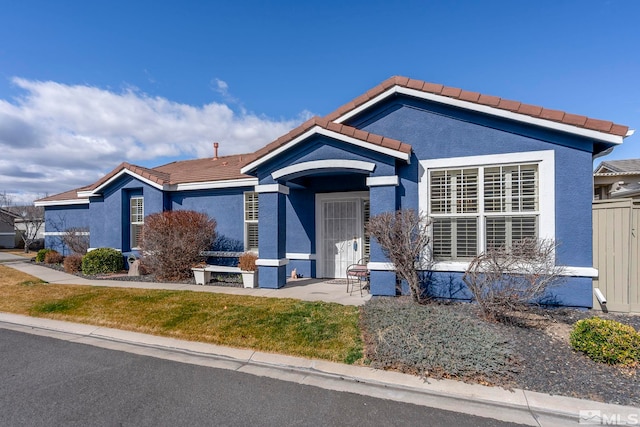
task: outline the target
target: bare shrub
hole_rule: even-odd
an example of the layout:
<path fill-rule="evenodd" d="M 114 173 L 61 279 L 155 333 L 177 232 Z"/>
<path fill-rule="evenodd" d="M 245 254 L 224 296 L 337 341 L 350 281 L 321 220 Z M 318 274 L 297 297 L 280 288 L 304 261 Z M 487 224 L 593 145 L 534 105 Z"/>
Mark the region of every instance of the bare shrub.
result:
<path fill-rule="evenodd" d="M 49 264 L 59 264 L 63 262 L 63 256 L 58 252 L 54 250 L 50 250 L 52 251 L 47 252 L 44 257 L 44 263 Z"/>
<path fill-rule="evenodd" d="M 510 249 L 503 246 L 489 250 L 475 257 L 470 263 L 464 275 L 463 280 L 473 295 L 474 299 L 478 304 L 485 318 L 489 320 L 503 320 L 507 318 L 508 314 L 517 311 L 521 311 L 531 304 L 539 302 L 546 294 L 548 289 L 556 285 L 561 281 L 564 267 L 555 264 L 555 253 L 556 245 L 553 240 L 545 239 L 540 240 L 528 238 L 514 243 Z"/>
<path fill-rule="evenodd" d="M 73 274 L 81 271 L 82 267 L 82 256 L 78 254 L 73 254 L 65 257 L 63 264 L 65 272 Z"/>
<path fill-rule="evenodd" d="M 216 221 L 205 214 L 192 211 L 184 211 L 169 211 L 150 215 L 145 218 L 142 234 L 141 247 L 144 265 L 150 269 L 160 280 L 179 280 L 188 278 L 191 274 L 191 268 L 200 258 L 200 252 L 209 249 L 215 238 Z"/>
<path fill-rule="evenodd" d="M 24 245 L 24 252 L 28 254 L 31 248 L 38 240 L 38 235 L 44 224 L 44 208 L 31 205 L 19 206 L 15 204 L 12 196 L 5 192 L 0 193 L 0 210 L 4 211 L 8 215 L 0 215 L 0 221 L 4 222 L 15 230 L 21 239 Z"/>
<path fill-rule="evenodd" d="M 65 246 L 73 253 L 77 254 L 82 255 L 86 254 L 89 247 L 89 237 L 88 233 L 89 229 L 85 227 L 73 227 L 66 230 L 63 234 L 61 239 Z"/>
<path fill-rule="evenodd" d="M 426 252 L 429 241 L 427 229 L 431 222 L 425 214 L 419 214 L 411 209 L 404 209 L 393 212 L 387 212 L 371 217 L 367 226 L 367 232 L 376 239 L 385 255 L 393 264 L 398 275 L 407 282 L 414 301 L 419 302 L 423 299 L 418 270 L 427 269 L 431 259 Z"/>

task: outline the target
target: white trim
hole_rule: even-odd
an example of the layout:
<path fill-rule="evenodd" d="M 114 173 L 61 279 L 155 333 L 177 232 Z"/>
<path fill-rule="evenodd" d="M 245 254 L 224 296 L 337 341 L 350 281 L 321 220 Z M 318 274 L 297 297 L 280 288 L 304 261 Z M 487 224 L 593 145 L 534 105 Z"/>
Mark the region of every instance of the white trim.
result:
<path fill-rule="evenodd" d="M 424 160 L 420 161 L 422 175 L 419 178 L 419 207 L 422 212 L 428 213 L 430 193 L 428 186 L 429 175 L 428 171 L 432 169 L 465 167 L 474 167 L 491 166 L 503 164 L 530 163 L 538 163 L 538 185 L 539 221 L 538 238 L 555 240 L 555 152 L 551 150 L 537 151 L 489 155 Z M 478 240 L 480 253 L 484 250 L 484 239 L 479 235 Z"/>
<path fill-rule="evenodd" d="M 90 252 L 97 249 L 104 248 L 102 247 L 92 247 L 87 249 L 87 252 Z M 122 253 L 122 249 L 116 248 L 110 248 L 113 249 Z"/>
<path fill-rule="evenodd" d="M 15 236 L 16 234 L 15 230 L 14 232 L 0 232 L 0 236 Z"/>
<path fill-rule="evenodd" d="M 622 144 L 624 137 L 548 120 L 534 117 L 489 106 L 430 93 L 429 93 L 396 85 L 374 98 L 334 120 L 335 123 L 341 123 L 358 114 L 370 107 L 395 94 L 401 94 L 410 96 L 452 106 L 495 116 L 576 135 L 588 138 L 615 144 Z"/>
<path fill-rule="evenodd" d="M 90 191 L 79 192 L 77 193 L 79 197 L 88 196 L 92 196 L 101 195 L 100 190 L 104 188 L 125 174 L 129 175 L 134 178 L 139 180 L 157 189 L 162 190 L 167 190 L 167 187 L 154 182 L 133 172 L 126 168 L 124 168 L 119 172 L 108 180 L 101 184 L 101 185 Z"/>
<path fill-rule="evenodd" d="M 381 186 L 399 186 L 399 178 L 396 174 L 391 176 L 387 176 L 367 177 L 366 180 L 366 184 L 368 187 Z"/>
<path fill-rule="evenodd" d="M 222 189 L 238 187 L 254 186 L 258 184 L 258 178 L 242 178 L 239 179 L 199 182 L 185 183 L 177 184 L 169 186 L 168 191 L 183 191 L 194 190 L 217 189 Z"/>
<path fill-rule="evenodd" d="M 34 206 L 39 207 L 59 206 L 62 205 L 72 205 L 89 204 L 89 199 L 67 199 L 69 200 L 49 201 L 38 201 L 34 202 Z"/>
<path fill-rule="evenodd" d="M 395 267 L 393 263 L 387 262 L 370 262 L 367 264 L 367 268 L 372 271 L 395 271 Z"/>
<path fill-rule="evenodd" d="M 289 194 L 289 188 L 281 184 L 265 184 L 261 185 L 256 185 L 255 188 L 255 192 L 260 193 L 281 193 L 287 195 Z"/>
<path fill-rule="evenodd" d="M 304 253 L 286 253 L 286 257 L 290 260 L 315 260 L 316 258 L 316 254 Z"/>
<path fill-rule="evenodd" d="M 349 169 L 372 173 L 376 166 L 375 163 L 354 160 L 334 159 L 325 160 L 309 161 L 296 164 L 274 171 L 271 175 L 274 180 L 290 175 L 302 172 L 320 171 L 326 169 Z"/>
<path fill-rule="evenodd" d="M 256 260 L 256 265 L 259 266 L 275 267 L 279 267 L 287 265 L 290 261 L 286 258 L 282 258 L 284 259 L 260 259 Z"/>
<path fill-rule="evenodd" d="M 422 271 L 449 272 L 457 272 L 464 273 L 469 266 L 468 262 L 443 261 L 435 263 L 428 269 L 422 269 Z M 563 270 L 560 274 L 560 276 L 567 277 L 586 277 L 593 278 L 598 277 L 598 270 L 591 267 L 582 267 L 560 266 Z M 367 264 L 367 269 L 374 271 L 395 271 L 395 266 L 389 262 L 371 262 Z"/>
<path fill-rule="evenodd" d="M 406 153 L 384 147 L 328 130 L 316 125 L 306 132 L 290 141 L 284 145 L 245 166 L 241 169 L 241 173 L 245 174 L 253 169 L 286 151 L 310 137 L 317 134 L 325 136 L 355 145 L 364 148 L 404 160 L 408 163 L 410 160 L 410 153 Z"/>
<path fill-rule="evenodd" d="M 45 236 L 61 236 L 69 234 L 69 232 L 46 232 L 46 231 L 42 234 Z M 90 234 L 90 232 L 73 232 L 74 235 L 85 236 L 89 236 Z"/>

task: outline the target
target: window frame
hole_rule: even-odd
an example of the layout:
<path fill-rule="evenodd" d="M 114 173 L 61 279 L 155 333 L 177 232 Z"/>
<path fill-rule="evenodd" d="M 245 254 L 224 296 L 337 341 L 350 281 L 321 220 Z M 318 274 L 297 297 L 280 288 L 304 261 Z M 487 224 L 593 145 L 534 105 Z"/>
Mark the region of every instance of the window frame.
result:
<path fill-rule="evenodd" d="M 438 170 L 467 169 L 478 168 L 478 204 L 481 209 L 476 213 L 459 213 L 439 214 L 438 217 L 477 217 L 477 251 L 481 254 L 486 248 L 486 217 L 491 216 L 514 216 L 507 213 L 492 213 L 488 216 L 484 210 L 484 175 L 484 169 L 502 166 L 537 164 L 538 168 L 538 192 L 537 196 L 538 206 L 537 214 L 538 218 L 538 239 L 555 239 L 555 167 L 554 162 L 555 154 L 553 150 L 538 151 L 436 159 L 420 160 L 419 201 L 419 209 L 431 216 L 431 172 Z M 464 270 L 468 264 L 468 260 L 458 259 L 439 260 L 436 264 L 455 266 Z M 518 216 L 527 216 L 528 212 L 519 213 L 514 212 Z"/>
<path fill-rule="evenodd" d="M 244 240 L 244 247 L 245 251 L 251 252 L 258 253 L 258 247 L 249 247 L 250 236 L 249 229 L 250 225 L 256 225 L 256 232 L 259 236 L 259 219 L 259 193 L 254 191 L 248 191 L 243 193 L 243 218 Z M 247 209 L 249 201 L 246 199 L 250 196 L 255 197 L 255 211 L 253 214 L 254 219 L 247 219 L 248 209 Z M 257 236 L 258 244 L 259 246 L 259 238 Z"/>
<path fill-rule="evenodd" d="M 144 225 L 144 196 L 131 196 L 129 200 L 129 225 L 130 229 L 129 244 L 131 250 L 140 250 L 139 241 L 134 243 L 134 236 L 136 235 L 134 232 L 134 228 L 138 226 L 142 228 Z M 134 215 L 133 210 L 134 206 L 134 201 L 140 200 L 140 207 L 141 213 L 134 214 L 141 217 L 141 221 L 134 221 Z"/>

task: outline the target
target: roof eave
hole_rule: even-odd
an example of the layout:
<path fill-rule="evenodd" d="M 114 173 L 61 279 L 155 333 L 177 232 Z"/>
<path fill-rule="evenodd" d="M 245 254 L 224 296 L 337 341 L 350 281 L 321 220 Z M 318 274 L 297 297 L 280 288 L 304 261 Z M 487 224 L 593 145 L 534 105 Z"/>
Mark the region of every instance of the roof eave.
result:
<path fill-rule="evenodd" d="M 445 96 L 408 88 L 396 84 L 382 93 L 366 102 L 351 110 L 334 120 L 335 123 L 343 123 L 347 120 L 361 113 L 376 104 L 393 95 L 400 94 L 465 109 L 520 122 L 575 135 L 611 144 L 617 145 L 621 144 L 626 137 L 633 133 L 633 130 L 622 136 L 597 131 L 581 127 L 539 118 L 523 114 L 497 108 L 491 106 L 462 100 Z"/>
<path fill-rule="evenodd" d="M 411 153 L 409 153 L 381 146 L 349 136 L 340 133 L 332 130 L 326 129 L 320 126 L 316 125 L 297 137 L 241 168 L 241 173 L 247 174 L 254 170 L 262 164 L 268 161 L 298 144 L 306 139 L 316 135 L 321 135 L 346 142 L 354 145 L 394 157 L 403 160 L 410 164 Z"/>

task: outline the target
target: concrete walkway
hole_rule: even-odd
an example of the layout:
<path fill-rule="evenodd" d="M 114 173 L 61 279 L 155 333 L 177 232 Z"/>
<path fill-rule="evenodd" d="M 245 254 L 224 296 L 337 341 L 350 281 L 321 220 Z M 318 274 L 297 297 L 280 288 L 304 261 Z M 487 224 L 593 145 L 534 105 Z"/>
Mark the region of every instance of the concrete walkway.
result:
<path fill-rule="evenodd" d="M 532 426 L 563 426 L 581 423 L 598 425 L 614 419 L 619 424 L 638 424 L 640 420 L 640 409 L 626 406 L 616 405 L 516 389 L 510 391 L 497 387 L 491 387 L 448 380 L 424 380 L 412 375 L 323 361 L 187 341 L 88 325 L 4 313 L 0 313 L 0 327 L 30 333 L 91 345 L 199 365 L 227 369 L 340 391 L 350 392 L 380 398 L 405 402 Z M 250 289 L 158 283 L 88 280 L 27 262 L 23 258 L 8 260 L 5 265 L 35 276 L 50 283 L 201 291 L 272 297 L 283 297 L 310 300 L 331 300 L 345 304 L 361 304 L 370 297 L 348 296 L 345 287 L 317 281 L 296 281 L 279 290 Z M 328 287 L 337 287 L 337 292 Z"/>
<path fill-rule="evenodd" d="M 6 265 L 50 283 L 112 287 L 140 288 L 146 289 L 185 290 L 191 291 L 280 298 L 291 298 L 309 301 L 319 301 L 332 302 L 344 305 L 362 305 L 372 297 L 365 290 L 362 297 L 357 290 L 350 294 L 346 292 L 346 284 L 342 284 L 341 281 L 328 281 L 316 279 L 299 279 L 289 280 L 284 288 L 276 289 L 240 288 L 209 285 L 192 285 L 168 283 L 109 280 L 89 280 L 29 262 L 22 257 L 0 252 L 0 256 L 9 255 L 16 258 L 7 259 Z"/>

